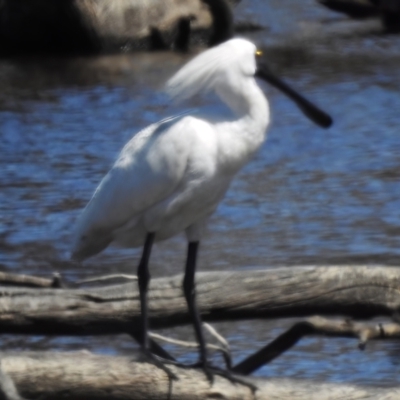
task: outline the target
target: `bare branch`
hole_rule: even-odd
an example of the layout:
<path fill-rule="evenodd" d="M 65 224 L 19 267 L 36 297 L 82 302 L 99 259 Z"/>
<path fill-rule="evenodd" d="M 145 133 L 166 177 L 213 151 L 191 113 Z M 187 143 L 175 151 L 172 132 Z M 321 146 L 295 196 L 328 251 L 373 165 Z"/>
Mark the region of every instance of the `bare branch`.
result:
<path fill-rule="evenodd" d="M 284 352 L 295 345 L 302 337 L 309 335 L 319 335 L 341 337 L 354 337 L 359 339 L 359 349 L 364 349 L 368 340 L 379 339 L 400 338 L 400 325 L 396 323 L 368 323 L 356 322 L 348 320 L 330 320 L 317 316 L 315 316 L 303 321 L 298 322 L 270 343 L 235 366 L 231 369 L 237 373 L 248 375 L 279 356 Z"/>
<path fill-rule="evenodd" d="M 20 286 L 24 287 L 28 287 L 47 288 L 53 287 L 53 279 L 52 279 L 20 274 L 15 274 L 3 272 L 0 272 L 0 285 Z"/>
<path fill-rule="evenodd" d="M 159 340 L 168 343 L 174 344 L 178 346 L 189 348 L 198 348 L 199 344 L 196 342 L 192 342 L 175 339 L 158 334 L 150 332 L 149 337 L 154 340 Z M 225 346 L 219 346 L 209 343 L 206 344 L 207 349 L 214 351 L 220 352 L 224 358 L 229 370 L 231 367 L 231 355 L 228 346 L 228 350 Z M 216 334 L 219 336 L 221 335 Z"/>
<path fill-rule="evenodd" d="M 227 352 L 230 352 L 230 347 L 228 341 L 221 335 L 216 331 L 216 329 L 209 324 L 207 323 L 203 323 L 204 328 L 209 332 L 209 334 L 213 336 L 222 346 Z"/>
<path fill-rule="evenodd" d="M 98 282 L 103 282 L 109 280 L 115 279 L 132 280 L 137 280 L 137 276 L 135 275 L 121 274 L 112 274 L 110 275 L 104 275 L 96 277 L 90 278 L 85 279 L 77 281 L 77 284 L 82 284 Z"/>

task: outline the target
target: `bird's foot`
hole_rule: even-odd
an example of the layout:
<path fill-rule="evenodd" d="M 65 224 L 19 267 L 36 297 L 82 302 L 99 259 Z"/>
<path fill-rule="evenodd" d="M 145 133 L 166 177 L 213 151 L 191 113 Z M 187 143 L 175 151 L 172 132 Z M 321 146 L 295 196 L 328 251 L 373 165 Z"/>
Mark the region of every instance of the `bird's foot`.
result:
<path fill-rule="evenodd" d="M 170 361 L 171 360 L 163 359 L 153 354 L 150 350 L 146 349 L 142 349 L 147 359 L 151 362 L 157 367 L 164 371 L 168 376 L 169 380 L 178 380 L 178 376 L 169 369 L 165 364 L 168 363 L 175 365 L 177 365 L 175 363 Z"/>
<path fill-rule="evenodd" d="M 193 368 L 198 369 L 202 369 L 211 385 L 214 383 L 214 376 L 220 376 L 230 381 L 231 383 L 244 385 L 250 389 L 254 393 L 258 389 L 257 386 L 243 378 L 236 376 L 238 375 L 233 375 L 231 371 L 214 366 L 207 362 L 199 362 L 192 364 L 185 364 L 168 360 L 166 362 L 182 368 L 188 369 Z"/>
<path fill-rule="evenodd" d="M 214 380 L 214 376 L 220 376 L 230 381 L 231 383 L 244 385 L 250 389 L 254 393 L 258 389 L 255 385 L 240 377 L 233 375 L 231 371 L 214 366 L 207 363 L 200 363 L 199 367 L 202 368 L 210 383 L 213 384 Z"/>
<path fill-rule="evenodd" d="M 155 365 L 161 369 L 166 372 L 170 379 L 177 380 L 178 378 L 165 364 L 173 365 L 180 368 L 187 369 L 202 369 L 206 376 L 208 381 L 213 385 L 215 376 L 220 376 L 226 379 L 235 384 L 240 384 L 249 388 L 253 393 L 258 390 L 257 386 L 250 382 L 236 375 L 233 375 L 230 370 L 224 369 L 214 366 L 207 362 L 200 361 L 195 363 L 190 364 L 186 364 L 179 362 L 173 360 L 165 359 L 154 354 L 149 351 L 144 351 L 147 356 Z"/>

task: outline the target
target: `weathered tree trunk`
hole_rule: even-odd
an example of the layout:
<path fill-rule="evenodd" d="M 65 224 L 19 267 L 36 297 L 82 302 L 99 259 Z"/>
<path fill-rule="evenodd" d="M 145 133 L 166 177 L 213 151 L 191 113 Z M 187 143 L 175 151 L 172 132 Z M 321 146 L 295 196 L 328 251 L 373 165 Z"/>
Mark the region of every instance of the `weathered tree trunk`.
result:
<path fill-rule="evenodd" d="M 20 392 L 27 399 L 39 398 L 43 400 L 118 400 L 139 399 L 204 400 L 209 399 L 254 400 L 268 399 L 291 400 L 365 399 L 384 400 L 400 398 L 400 388 L 380 389 L 345 385 L 283 379 L 248 379 L 257 386 L 258 390 L 253 394 L 249 388 L 239 384 L 233 384 L 223 378 L 216 376 L 213 386 L 209 383 L 202 372 L 194 369 L 181 369 L 170 366 L 179 379 L 175 381 L 169 381 L 165 373 L 153 365 L 143 362 L 137 362 L 127 357 L 111 357 L 95 355 L 88 352 L 66 353 L 58 353 L 34 352 L 36 353 L 2 354 L 2 369 L 12 378 Z"/>
<path fill-rule="evenodd" d="M 342 315 L 358 318 L 367 318 L 377 316 L 392 316 L 400 307 L 400 268 L 391 267 L 340 266 L 336 267 L 299 267 L 240 272 L 215 272 L 197 273 L 196 278 L 199 307 L 205 321 L 258 318 L 297 317 L 317 314 L 326 315 Z M 3 287 L 0 291 L 0 333 L 85 335 L 110 334 L 125 332 L 139 332 L 140 316 L 139 297 L 136 281 L 125 284 L 85 289 L 36 289 Z M 152 329 L 170 327 L 190 322 L 181 288 L 182 275 L 175 277 L 155 279 L 150 283 L 149 300 L 151 324 Z"/>

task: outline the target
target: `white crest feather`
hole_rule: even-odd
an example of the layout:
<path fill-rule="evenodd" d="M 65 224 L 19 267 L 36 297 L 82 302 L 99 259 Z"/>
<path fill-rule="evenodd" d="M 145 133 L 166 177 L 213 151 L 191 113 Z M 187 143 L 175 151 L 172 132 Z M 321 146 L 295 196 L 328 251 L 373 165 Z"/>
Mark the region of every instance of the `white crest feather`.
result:
<path fill-rule="evenodd" d="M 219 85 L 224 85 L 228 84 L 230 80 L 225 77 L 233 73 L 239 73 L 247 75 L 254 75 L 256 69 L 255 56 L 256 48 L 254 44 L 244 39 L 235 38 L 225 42 L 200 54 L 183 66 L 166 84 L 166 91 L 176 101 L 180 102 L 199 94 L 217 90 Z"/>

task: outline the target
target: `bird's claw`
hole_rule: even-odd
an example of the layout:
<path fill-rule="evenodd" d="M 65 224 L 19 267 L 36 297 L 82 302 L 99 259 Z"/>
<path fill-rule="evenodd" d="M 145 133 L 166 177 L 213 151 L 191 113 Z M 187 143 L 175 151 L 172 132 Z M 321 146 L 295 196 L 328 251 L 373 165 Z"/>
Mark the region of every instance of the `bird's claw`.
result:
<path fill-rule="evenodd" d="M 180 368 L 189 369 L 202 369 L 211 385 L 213 385 L 215 375 L 220 376 L 228 380 L 232 383 L 236 384 L 240 384 L 249 388 L 253 393 L 258 390 L 257 386 L 250 382 L 236 375 L 233 375 L 231 371 L 227 370 L 214 366 L 207 362 L 200 361 L 196 363 L 186 364 L 162 358 L 151 353 L 149 353 L 151 358 L 155 365 L 164 370 L 168 374 L 172 374 L 168 376 L 174 380 L 178 379 L 176 375 L 165 366 L 165 364 L 168 364 L 176 366 Z"/>
<path fill-rule="evenodd" d="M 189 364 L 173 363 L 173 364 L 182 368 L 190 369 L 191 368 L 202 369 L 211 385 L 214 383 L 214 378 L 216 375 L 224 378 L 235 384 L 240 384 L 245 386 L 249 388 L 253 393 L 258 390 L 257 386 L 242 378 L 232 374 L 231 370 L 227 370 L 214 366 L 207 362 L 201 361 L 193 364 Z"/>
<path fill-rule="evenodd" d="M 207 378 L 207 379 L 210 383 L 210 385 L 213 385 L 214 381 L 214 375 L 212 366 L 208 363 L 201 363 L 203 364 L 199 366 L 203 369 L 203 370 Z"/>
<path fill-rule="evenodd" d="M 151 362 L 157 367 L 164 371 L 167 375 L 170 380 L 178 380 L 178 376 L 168 368 L 165 364 L 166 362 L 167 364 L 169 360 L 165 360 L 155 355 L 148 350 L 143 349 L 143 351 L 150 362 Z"/>
<path fill-rule="evenodd" d="M 222 377 L 230 381 L 231 383 L 244 385 L 250 389 L 253 393 L 259 388 L 253 384 L 249 382 L 245 379 L 243 379 L 237 376 L 233 375 L 231 371 L 216 367 L 209 364 L 204 364 L 202 368 L 207 378 L 211 385 L 213 384 L 214 380 L 214 376 L 217 375 Z"/>

